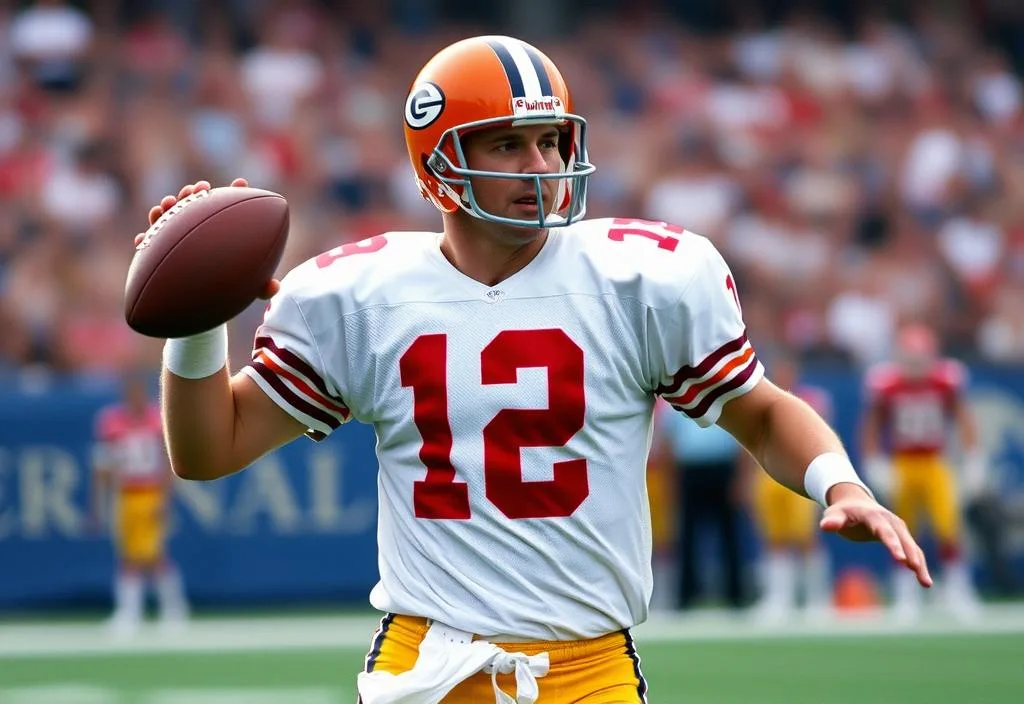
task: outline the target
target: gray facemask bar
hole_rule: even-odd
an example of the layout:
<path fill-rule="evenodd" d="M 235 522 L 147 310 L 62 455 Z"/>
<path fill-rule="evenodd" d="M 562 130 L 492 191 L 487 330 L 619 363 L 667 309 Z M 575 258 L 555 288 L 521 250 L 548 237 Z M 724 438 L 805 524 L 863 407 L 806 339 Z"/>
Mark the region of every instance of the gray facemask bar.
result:
<path fill-rule="evenodd" d="M 588 162 L 586 131 L 586 119 L 574 114 L 564 114 L 556 116 L 533 116 L 525 118 L 498 117 L 464 124 L 445 130 L 427 163 L 439 180 L 450 186 L 463 186 L 466 202 L 452 194 L 453 199 L 466 211 L 487 221 L 522 227 L 543 228 L 567 226 L 582 219 L 586 213 L 586 197 L 589 176 L 596 171 L 596 167 Z M 534 124 L 556 124 L 567 121 L 576 124 L 575 158 L 571 166 L 571 171 L 548 174 L 522 174 L 470 169 L 461 144 L 460 131 L 474 130 L 497 124 L 527 125 Z M 534 219 L 519 219 L 500 216 L 483 209 L 476 200 L 470 181 L 471 177 L 498 178 L 533 182 L 538 204 L 538 217 Z M 567 180 L 571 193 L 565 216 L 544 213 L 543 194 L 541 183 L 545 180 Z M 459 165 L 455 164 L 440 148 L 450 137 Z"/>

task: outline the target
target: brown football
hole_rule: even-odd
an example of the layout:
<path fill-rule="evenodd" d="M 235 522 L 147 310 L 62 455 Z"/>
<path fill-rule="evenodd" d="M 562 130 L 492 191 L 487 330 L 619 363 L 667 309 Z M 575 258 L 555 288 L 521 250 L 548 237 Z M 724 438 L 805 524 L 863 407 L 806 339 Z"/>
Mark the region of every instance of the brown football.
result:
<path fill-rule="evenodd" d="M 273 192 L 252 187 L 223 187 L 198 192 L 176 203 L 149 228 L 138 245 L 127 276 L 125 295 L 125 319 L 135 331 L 151 337 L 183 337 L 210 329 L 235 317 L 258 297 L 272 277 L 280 261 L 287 239 L 289 224 L 289 208 L 285 197 Z"/>

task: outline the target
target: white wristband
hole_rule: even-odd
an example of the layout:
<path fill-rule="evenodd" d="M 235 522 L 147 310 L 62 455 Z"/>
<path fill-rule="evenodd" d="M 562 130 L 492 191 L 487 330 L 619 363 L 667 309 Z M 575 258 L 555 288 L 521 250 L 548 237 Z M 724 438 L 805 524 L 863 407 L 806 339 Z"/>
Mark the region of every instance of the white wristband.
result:
<path fill-rule="evenodd" d="M 199 379 L 211 376 L 224 367 L 227 361 L 228 339 L 227 326 L 223 324 L 217 327 L 202 333 L 182 338 L 171 338 L 166 341 L 163 350 L 163 366 L 176 376 L 191 379 Z"/>
<path fill-rule="evenodd" d="M 807 467 L 804 477 L 804 487 L 808 496 L 824 507 L 828 506 L 826 498 L 828 490 L 837 484 L 844 483 L 853 483 L 863 488 L 869 495 L 874 496 L 858 475 L 850 460 L 843 454 L 835 452 L 826 452 L 816 457 Z"/>

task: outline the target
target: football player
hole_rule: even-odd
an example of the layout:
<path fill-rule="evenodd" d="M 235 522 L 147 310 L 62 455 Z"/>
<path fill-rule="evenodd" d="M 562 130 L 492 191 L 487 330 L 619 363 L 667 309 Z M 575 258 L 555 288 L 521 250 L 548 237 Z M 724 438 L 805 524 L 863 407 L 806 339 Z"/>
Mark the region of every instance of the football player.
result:
<path fill-rule="evenodd" d="M 978 603 L 963 552 L 958 494 L 968 497 L 984 489 L 985 467 L 973 420 L 963 395 L 967 373 L 959 362 L 939 356 L 937 339 L 931 329 L 917 322 L 899 329 L 894 361 L 873 366 L 866 376 L 867 401 L 862 426 L 862 448 L 867 478 L 898 514 L 915 527 L 925 516 L 938 541 L 947 606 L 963 618 L 976 615 Z M 917 589 L 897 571 L 893 577 L 893 606 L 900 621 L 913 620 L 919 614 L 920 596 Z M 958 493 L 957 481 L 945 456 L 951 429 L 956 432 L 963 452 L 962 475 Z"/>
<path fill-rule="evenodd" d="M 784 621 L 790 617 L 802 592 L 805 615 L 817 618 L 827 616 L 830 610 L 830 583 L 828 554 L 818 536 L 819 507 L 813 502 L 789 490 L 748 459 L 744 464 L 747 471 L 754 519 L 762 542 L 761 572 L 763 585 L 762 597 L 755 609 L 755 615 L 761 620 L 772 623 Z M 798 362 L 792 357 L 780 356 L 771 363 L 771 381 L 805 402 L 827 421 L 832 420 L 832 407 L 830 395 L 825 389 L 800 382 Z"/>
<path fill-rule="evenodd" d="M 100 409 L 96 419 L 95 434 L 92 509 L 94 520 L 105 514 L 109 499 L 113 499 L 113 531 L 118 559 L 118 568 L 114 588 L 114 611 L 109 624 L 118 634 L 131 634 L 142 622 L 146 579 L 150 578 L 155 584 L 163 625 L 170 628 L 183 626 L 188 614 L 188 607 L 178 570 L 166 552 L 167 508 L 173 475 L 170 470 L 165 449 L 159 404 L 151 398 L 145 376 L 140 373 L 132 373 L 125 376 L 121 401 Z"/>
<path fill-rule="evenodd" d="M 541 51 L 513 37 L 485 36 L 458 41 L 437 53 L 412 81 L 404 107 L 405 138 L 417 186 L 442 215 L 441 232 L 389 232 L 327 251 L 266 286 L 270 305 L 256 336 L 251 365 L 231 377 L 226 367 L 226 327 L 165 343 L 163 407 L 172 466 L 185 479 L 214 479 L 242 469 L 260 455 L 301 435 L 320 439 L 353 418 L 375 426 L 379 466 L 378 581 L 369 599 L 384 614 L 357 684 L 364 704 L 401 701 L 599 703 L 645 701 L 647 687 L 630 629 L 647 617 L 651 586 L 651 534 L 644 476 L 656 399 L 660 396 L 696 423 L 725 426 L 786 487 L 828 505 L 821 526 L 854 539 L 877 539 L 926 586 L 931 583 L 922 553 L 901 520 L 875 501 L 848 460 L 836 435 L 808 405 L 769 382 L 746 334 L 730 270 L 709 240 L 672 224 L 623 219 L 584 220 L 590 164 L 585 119 L 576 113 L 562 74 Z M 177 200 L 169 195 L 150 211 L 150 223 Z M 211 185 L 204 181 L 181 188 L 178 199 Z"/>

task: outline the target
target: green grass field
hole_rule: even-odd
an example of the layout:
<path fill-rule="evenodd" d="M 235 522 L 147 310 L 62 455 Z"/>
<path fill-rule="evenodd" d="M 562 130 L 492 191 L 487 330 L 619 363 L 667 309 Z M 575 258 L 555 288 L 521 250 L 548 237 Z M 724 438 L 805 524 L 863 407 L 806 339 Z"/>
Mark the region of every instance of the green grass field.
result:
<path fill-rule="evenodd" d="M 881 621 L 789 626 L 770 630 L 715 614 L 693 618 L 657 617 L 636 632 L 644 672 L 650 684 L 650 703 L 860 704 L 1013 703 L 1024 701 L 1024 608 L 1001 607 L 970 628 L 933 618 L 909 630 L 898 630 Z M 0 704 L 349 704 L 355 701 L 354 674 L 361 666 L 373 620 L 366 616 L 292 618 L 212 619 L 199 621 L 185 634 L 173 636 L 147 632 L 130 642 L 109 640 L 98 626 L 86 624 L 0 626 Z"/>

